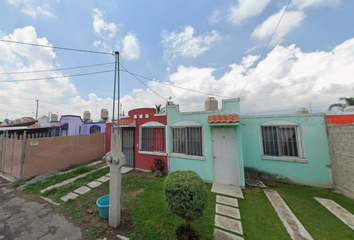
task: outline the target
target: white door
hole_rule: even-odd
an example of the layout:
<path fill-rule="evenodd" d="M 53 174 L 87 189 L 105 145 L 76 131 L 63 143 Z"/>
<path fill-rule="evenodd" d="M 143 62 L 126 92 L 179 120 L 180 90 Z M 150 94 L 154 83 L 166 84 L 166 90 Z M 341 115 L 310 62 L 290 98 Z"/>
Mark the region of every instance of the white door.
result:
<path fill-rule="evenodd" d="M 236 132 L 236 128 L 213 128 L 213 154 L 214 176 L 214 182 L 221 183 L 229 184 L 233 185 L 238 186 L 240 185 L 238 160 L 237 153 Z"/>

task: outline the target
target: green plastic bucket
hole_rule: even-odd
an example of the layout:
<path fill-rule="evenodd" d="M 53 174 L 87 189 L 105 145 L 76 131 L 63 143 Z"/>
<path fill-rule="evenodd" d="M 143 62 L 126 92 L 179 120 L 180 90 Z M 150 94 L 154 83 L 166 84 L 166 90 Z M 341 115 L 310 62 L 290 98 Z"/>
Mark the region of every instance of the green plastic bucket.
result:
<path fill-rule="evenodd" d="M 109 215 L 109 195 L 107 195 L 100 197 L 96 202 L 97 207 L 98 205 L 99 212 L 99 216 L 103 219 L 108 219 Z"/>

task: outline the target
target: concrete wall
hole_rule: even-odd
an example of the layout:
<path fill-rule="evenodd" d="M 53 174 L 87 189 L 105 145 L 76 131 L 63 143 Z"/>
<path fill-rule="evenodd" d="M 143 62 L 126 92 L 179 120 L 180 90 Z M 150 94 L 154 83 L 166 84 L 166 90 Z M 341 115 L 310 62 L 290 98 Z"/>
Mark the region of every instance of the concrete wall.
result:
<path fill-rule="evenodd" d="M 31 139 L 26 141 L 23 178 L 26 178 L 47 172 L 59 170 L 75 164 L 81 164 L 104 156 L 104 140 L 105 134 L 90 134 L 88 135 L 56 137 L 37 139 Z"/>
<path fill-rule="evenodd" d="M 354 199 L 354 135 L 354 124 L 348 125 L 328 125 L 329 145 L 331 154 L 333 179 L 335 188 L 336 189 L 346 196 Z"/>
<path fill-rule="evenodd" d="M 259 171 L 263 171 L 271 174 L 283 176 L 291 182 L 299 184 L 310 185 L 320 187 L 331 188 L 332 184 L 331 171 L 329 167 L 330 163 L 330 159 L 328 147 L 325 120 L 323 115 L 285 115 L 281 116 L 261 116 L 241 117 L 241 123 L 245 124 L 242 129 L 243 133 L 243 139 L 244 161 L 245 167 L 253 168 Z M 262 157 L 261 152 L 260 125 L 271 121 L 286 121 L 299 124 L 300 128 L 300 136 L 302 136 L 302 143 L 304 159 L 282 160 Z"/>
<path fill-rule="evenodd" d="M 168 108 L 167 120 L 168 126 L 181 121 L 191 121 L 202 125 L 203 129 L 203 146 L 204 156 L 197 159 L 190 156 L 179 156 L 177 157 L 170 154 L 170 136 L 171 132 L 168 128 L 167 134 L 168 144 L 167 148 L 169 155 L 169 171 L 172 172 L 178 170 L 191 170 L 196 172 L 204 180 L 212 183 L 214 179 L 213 174 L 212 137 L 212 127 L 208 123 L 208 116 L 218 114 L 239 114 L 240 111 L 239 106 L 239 101 L 235 100 L 225 100 L 223 103 L 223 107 L 219 111 L 207 112 L 203 111 L 199 112 L 179 112 L 179 108 L 178 105 L 169 105 Z M 243 153 L 242 148 L 242 141 L 240 127 L 238 126 L 236 130 L 237 141 L 238 147 L 239 174 L 241 186 L 244 187 Z"/>

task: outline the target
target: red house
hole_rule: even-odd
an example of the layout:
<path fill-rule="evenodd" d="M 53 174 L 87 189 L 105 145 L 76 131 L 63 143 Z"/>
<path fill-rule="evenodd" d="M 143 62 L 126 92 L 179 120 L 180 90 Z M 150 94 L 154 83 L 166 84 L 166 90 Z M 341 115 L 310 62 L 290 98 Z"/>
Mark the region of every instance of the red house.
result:
<path fill-rule="evenodd" d="M 339 114 L 337 115 L 326 115 L 325 117 L 328 123 L 333 124 L 341 125 L 342 124 L 354 124 L 354 114 Z"/>
<path fill-rule="evenodd" d="M 128 117 L 122 117 L 119 124 L 122 136 L 122 150 L 126 157 L 126 166 L 134 167 L 135 169 L 151 171 L 151 167 L 155 169 L 154 162 L 155 159 L 162 159 L 165 165 L 163 172 L 168 172 L 166 146 L 167 116 L 164 114 L 156 114 L 156 108 L 140 108 L 129 111 Z M 107 125 L 107 146 L 106 148 L 109 152 L 110 144 L 111 124 Z"/>

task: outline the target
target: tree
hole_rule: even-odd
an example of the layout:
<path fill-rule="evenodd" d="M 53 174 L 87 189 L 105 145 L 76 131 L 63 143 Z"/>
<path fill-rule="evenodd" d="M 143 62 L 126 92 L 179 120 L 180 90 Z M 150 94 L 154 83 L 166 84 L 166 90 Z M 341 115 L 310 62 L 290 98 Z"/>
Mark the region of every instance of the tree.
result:
<path fill-rule="evenodd" d="M 164 186 L 165 198 L 167 205 L 172 212 L 177 215 L 184 219 L 186 223 L 186 227 L 188 234 L 188 239 L 193 239 L 193 233 L 190 225 L 193 220 L 203 216 L 205 210 L 207 206 L 207 191 L 203 181 L 198 174 L 192 171 L 176 171 L 169 174 L 166 178 L 164 182 Z"/>
<path fill-rule="evenodd" d="M 345 107 L 350 106 L 354 106 L 354 97 L 343 97 L 338 99 L 340 100 L 338 101 L 343 101 L 346 103 L 337 103 L 330 105 L 328 110 L 330 110 L 335 107 L 337 107 L 341 109 L 342 111 Z"/>
<path fill-rule="evenodd" d="M 165 113 L 165 107 L 160 106 L 162 105 L 156 105 L 155 103 L 156 113 L 157 114 L 161 114 Z"/>

